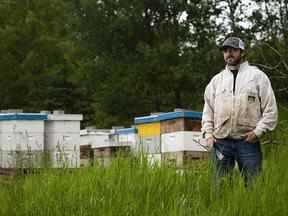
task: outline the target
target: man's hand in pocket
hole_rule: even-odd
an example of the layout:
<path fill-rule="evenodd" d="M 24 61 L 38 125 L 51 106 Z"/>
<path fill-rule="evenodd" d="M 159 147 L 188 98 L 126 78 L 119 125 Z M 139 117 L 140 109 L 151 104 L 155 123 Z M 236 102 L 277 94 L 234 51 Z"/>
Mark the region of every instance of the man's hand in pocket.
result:
<path fill-rule="evenodd" d="M 245 141 L 252 143 L 255 143 L 258 139 L 256 135 L 253 131 L 252 131 L 245 133 L 243 136 L 244 139 L 245 137 Z"/>
<path fill-rule="evenodd" d="M 216 139 L 212 136 L 208 138 L 207 137 L 207 141 L 208 151 L 211 151 L 215 142 L 216 142 Z"/>

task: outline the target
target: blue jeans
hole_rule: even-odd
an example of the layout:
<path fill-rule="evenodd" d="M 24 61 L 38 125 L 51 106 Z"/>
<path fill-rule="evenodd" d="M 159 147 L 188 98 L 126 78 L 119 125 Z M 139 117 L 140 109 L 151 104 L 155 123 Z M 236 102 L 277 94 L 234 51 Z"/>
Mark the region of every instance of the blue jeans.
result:
<path fill-rule="evenodd" d="M 233 139 L 217 139 L 214 144 L 213 153 L 214 171 L 217 183 L 224 176 L 231 173 L 235 165 L 235 162 L 237 162 L 241 174 L 244 178 L 245 186 L 248 187 L 252 186 L 254 178 L 261 172 L 262 166 L 262 155 L 260 143 L 259 141 L 255 143 L 250 143 L 242 139 L 237 140 Z"/>

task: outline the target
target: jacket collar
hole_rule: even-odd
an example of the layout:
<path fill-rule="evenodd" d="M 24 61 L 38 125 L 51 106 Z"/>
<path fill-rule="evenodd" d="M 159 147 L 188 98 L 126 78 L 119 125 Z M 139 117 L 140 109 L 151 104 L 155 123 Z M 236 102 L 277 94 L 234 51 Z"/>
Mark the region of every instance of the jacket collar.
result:
<path fill-rule="evenodd" d="M 238 73 L 246 69 L 249 65 L 248 61 L 244 61 L 244 62 L 240 64 L 239 71 Z M 226 71 L 231 73 L 230 69 L 229 68 L 227 64 L 225 68 Z"/>

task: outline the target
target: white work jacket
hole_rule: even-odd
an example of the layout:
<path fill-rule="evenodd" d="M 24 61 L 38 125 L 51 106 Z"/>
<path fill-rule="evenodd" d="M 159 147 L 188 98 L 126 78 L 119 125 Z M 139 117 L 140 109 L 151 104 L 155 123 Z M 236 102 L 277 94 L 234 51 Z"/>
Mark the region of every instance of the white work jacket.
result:
<path fill-rule="evenodd" d="M 227 66 L 223 71 L 214 76 L 206 88 L 204 96 L 205 103 L 203 111 L 202 124 L 202 132 L 206 133 L 208 137 L 213 135 L 216 138 L 230 138 L 241 139 L 246 132 L 253 131 L 258 138 L 264 133 L 268 131 L 271 131 L 276 127 L 278 114 L 275 96 L 269 79 L 266 74 L 254 66 L 249 65 L 247 61 L 241 64 L 235 82 L 235 92 L 233 92 L 234 76 Z"/>

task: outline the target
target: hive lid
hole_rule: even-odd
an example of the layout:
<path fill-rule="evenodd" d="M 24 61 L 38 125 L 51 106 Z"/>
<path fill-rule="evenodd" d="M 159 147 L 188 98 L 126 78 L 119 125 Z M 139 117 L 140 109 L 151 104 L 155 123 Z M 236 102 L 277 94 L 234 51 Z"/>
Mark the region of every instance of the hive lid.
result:
<path fill-rule="evenodd" d="M 46 114 L 34 113 L 8 113 L 6 114 L 0 114 L 0 121 L 19 120 L 47 120 L 47 116 Z"/>
<path fill-rule="evenodd" d="M 109 129 L 97 129 L 90 131 L 86 129 L 88 128 L 80 130 L 80 136 L 83 136 L 88 135 L 86 136 L 93 135 L 109 135 L 111 130 Z"/>
<path fill-rule="evenodd" d="M 48 116 L 48 120 L 63 121 L 79 121 L 83 120 L 83 115 L 81 114 L 49 114 Z"/>
<path fill-rule="evenodd" d="M 191 119 L 200 120 L 202 119 L 202 112 L 190 111 L 179 111 L 177 112 L 171 112 L 155 115 L 145 116 L 141 117 L 137 117 L 134 119 L 134 123 L 137 124 L 141 124 L 148 123 L 157 122 L 179 118 L 187 118 Z"/>
<path fill-rule="evenodd" d="M 137 133 L 137 129 L 135 128 L 121 128 L 123 129 L 118 129 L 116 130 L 116 134 L 130 134 Z"/>

